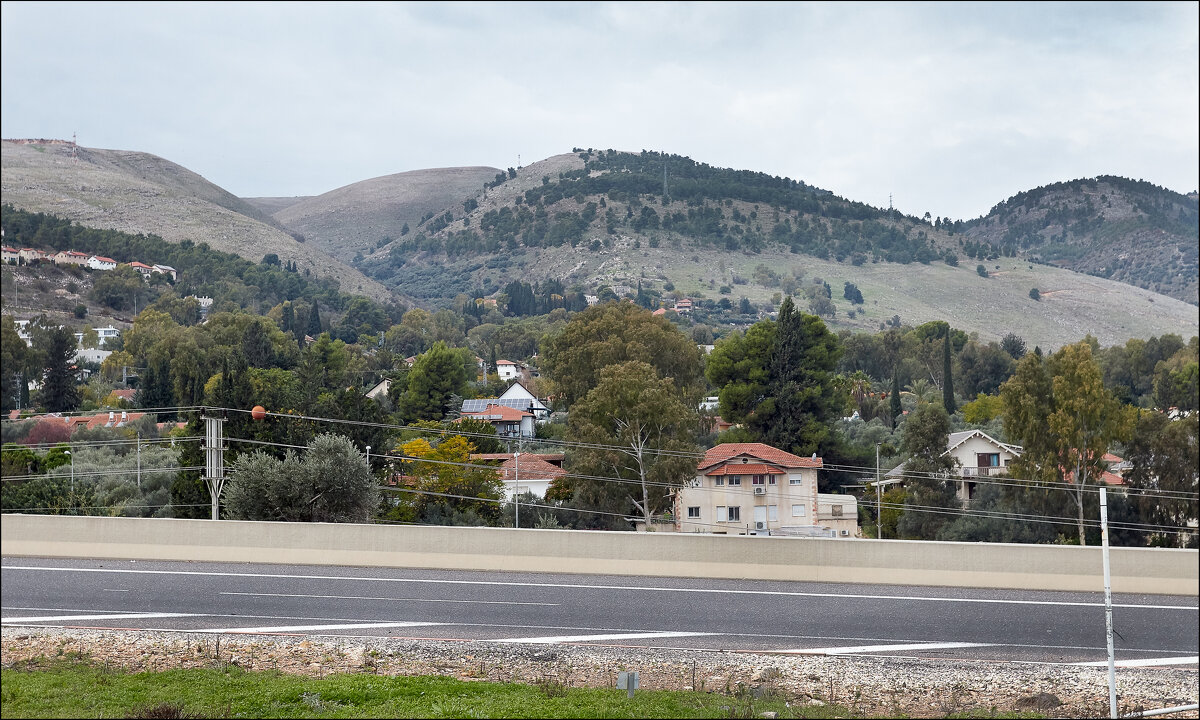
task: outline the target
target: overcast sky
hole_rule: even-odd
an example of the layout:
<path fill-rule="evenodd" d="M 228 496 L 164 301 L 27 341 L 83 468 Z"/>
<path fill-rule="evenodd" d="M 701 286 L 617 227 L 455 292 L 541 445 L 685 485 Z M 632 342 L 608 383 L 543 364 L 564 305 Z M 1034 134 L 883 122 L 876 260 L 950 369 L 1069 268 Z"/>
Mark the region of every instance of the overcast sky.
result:
<path fill-rule="evenodd" d="M 683 3 L 448 3 L 327 4 L 321 3 L 1 3 L 0 137 L 77 138 L 82 146 L 148 152 L 176 162 L 241 197 L 315 195 L 368 178 L 422 168 L 479 165 L 506 168 L 584 147 L 667 151 L 715 166 L 759 171 L 805 181 L 852 200 L 909 212 L 970 220 L 1015 193 L 1058 181 L 1109 174 L 1149 181 L 1182 193 L 1200 188 L 1200 20 L 1197 3 Z"/>

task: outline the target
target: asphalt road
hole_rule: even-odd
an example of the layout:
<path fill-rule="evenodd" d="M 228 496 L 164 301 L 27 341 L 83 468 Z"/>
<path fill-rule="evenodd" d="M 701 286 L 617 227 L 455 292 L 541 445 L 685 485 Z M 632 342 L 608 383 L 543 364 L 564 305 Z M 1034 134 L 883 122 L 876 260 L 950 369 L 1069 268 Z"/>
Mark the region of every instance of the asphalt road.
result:
<path fill-rule="evenodd" d="M 825 655 L 874 655 L 1102 665 L 1106 660 L 1104 594 L 839 584 L 631 577 L 600 575 L 502 573 L 316 566 L 4 558 L 0 575 L 0 610 L 4 625 L 168 630 L 200 633 L 427 638 L 549 645 L 562 643 Z M 1112 598 L 1118 666 L 1198 666 L 1198 597 L 1123 594 Z"/>

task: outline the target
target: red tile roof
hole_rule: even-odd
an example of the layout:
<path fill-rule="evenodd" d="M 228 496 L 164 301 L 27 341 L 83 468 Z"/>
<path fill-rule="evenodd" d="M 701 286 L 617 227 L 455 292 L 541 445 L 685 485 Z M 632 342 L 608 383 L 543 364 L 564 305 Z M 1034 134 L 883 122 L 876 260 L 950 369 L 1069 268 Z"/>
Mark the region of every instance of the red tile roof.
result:
<path fill-rule="evenodd" d="M 774 474 L 781 475 L 786 474 L 783 470 L 763 464 L 759 464 L 749 463 L 745 464 L 739 463 L 726 463 L 725 465 L 715 468 L 707 473 L 708 476 L 733 475 L 755 475 Z"/>
<path fill-rule="evenodd" d="M 697 470 L 703 470 L 736 457 L 743 455 L 769 463 L 789 468 L 823 468 L 823 461 L 820 457 L 808 458 L 803 458 L 762 443 L 724 443 L 708 450 L 697 466 Z"/>
<path fill-rule="evenodd" d="M 542 479 L 553 479 L 567 475 L 566 471 L 559 467 L 547 462 L 536 456 L 529 456 L 522 454 L 519 459 L 519 468 L 515 459 L 510 459 L 503 463 L 500 468 L 501 472 L 500 479 L 506 482 L 510 481 Z M 519 479 L 516 475 L 519 469 Z"/>
<path fill-rule="evenodd" d="M 488 404 L 485 410 L 478 412 L 461 413 L 465 417 L 471 417 L 489 421 L 518 422 L 524 417 L 532 417 L 532 413 L 500 405 Z"/>

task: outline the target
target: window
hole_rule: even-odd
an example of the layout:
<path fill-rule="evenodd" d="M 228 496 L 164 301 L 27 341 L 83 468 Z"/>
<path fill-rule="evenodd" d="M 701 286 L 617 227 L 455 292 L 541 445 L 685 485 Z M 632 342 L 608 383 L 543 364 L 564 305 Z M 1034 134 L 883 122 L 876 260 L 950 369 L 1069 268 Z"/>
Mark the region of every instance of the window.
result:
<path fill-rule="evenodd" d="M 770 475 L 768 481 L 769 485 L 775 485 L 776 483 L 776 476 L 774 475 Z"/>
<path fill-rule="evenodd" d="M 698 506 L 689 506 L 687 509 L 687 517 L 690 519 L 697 519 L 701 517 L 701 508 Z"/>
<path fill-rule="evenodd" d="M 789 485 L 798 485 L 803 484 L 803 476 L 789 476 Z"/>
<path fill-rule="evenodd" d="M 729 506 L 728 509 L 728 520 L 731 522 L 736 522 L 740 521 L 740 506 Z"/>
<path fill-rule="evenodd" d="M 765 483 L 766 476 L 762 475 L 754 475 L 752 479 L 752 485 L 764 485 Z"/>
<path fill-rule="evenodd" d="M 727 508 L 724 506 L 716 506 L 716 522 L 725 522 L 727 519 Z"/>
<path fill-rule="evenodd" d="M 768 505 L 768 517 L 769 521 L 774 522 L 778 521 L 778 506 L 774 505 Z"/>
<path fill-rule="evenodd" d="M 792 517 L 806 517 L 806 506 L 802 504 L 792 504 Z"/>
<path fill-rule="evenodd" d="M 724 477 L 720 476 L 717 476 L 714 480 L 714 485 L 717 486 L 723 486 L 724 484 Z"/>
<path fill-rule="evenodd" d="M 830 508 L 832 517 L 843 517 L 843 505 L 831 505 Z"/>
<path fill-rule="evenodd" d="M 740 486 L 742 479 L 740 475 L 730 475 L 729 478 L 729 486 Z"/>

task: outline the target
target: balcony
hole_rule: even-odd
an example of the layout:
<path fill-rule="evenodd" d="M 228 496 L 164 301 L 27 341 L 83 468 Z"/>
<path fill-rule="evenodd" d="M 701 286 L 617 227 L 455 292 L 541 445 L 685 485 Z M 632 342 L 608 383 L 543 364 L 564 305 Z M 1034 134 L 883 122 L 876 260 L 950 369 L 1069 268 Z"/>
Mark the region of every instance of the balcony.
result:
<path fill-rule="evenodd" d="M 984 467 L 962 467 L 958 470 L 961 477 L 984 477 L 997 476 L 1004 472 L 1008 469 L 1001 466 L 986 466 Z"/>

